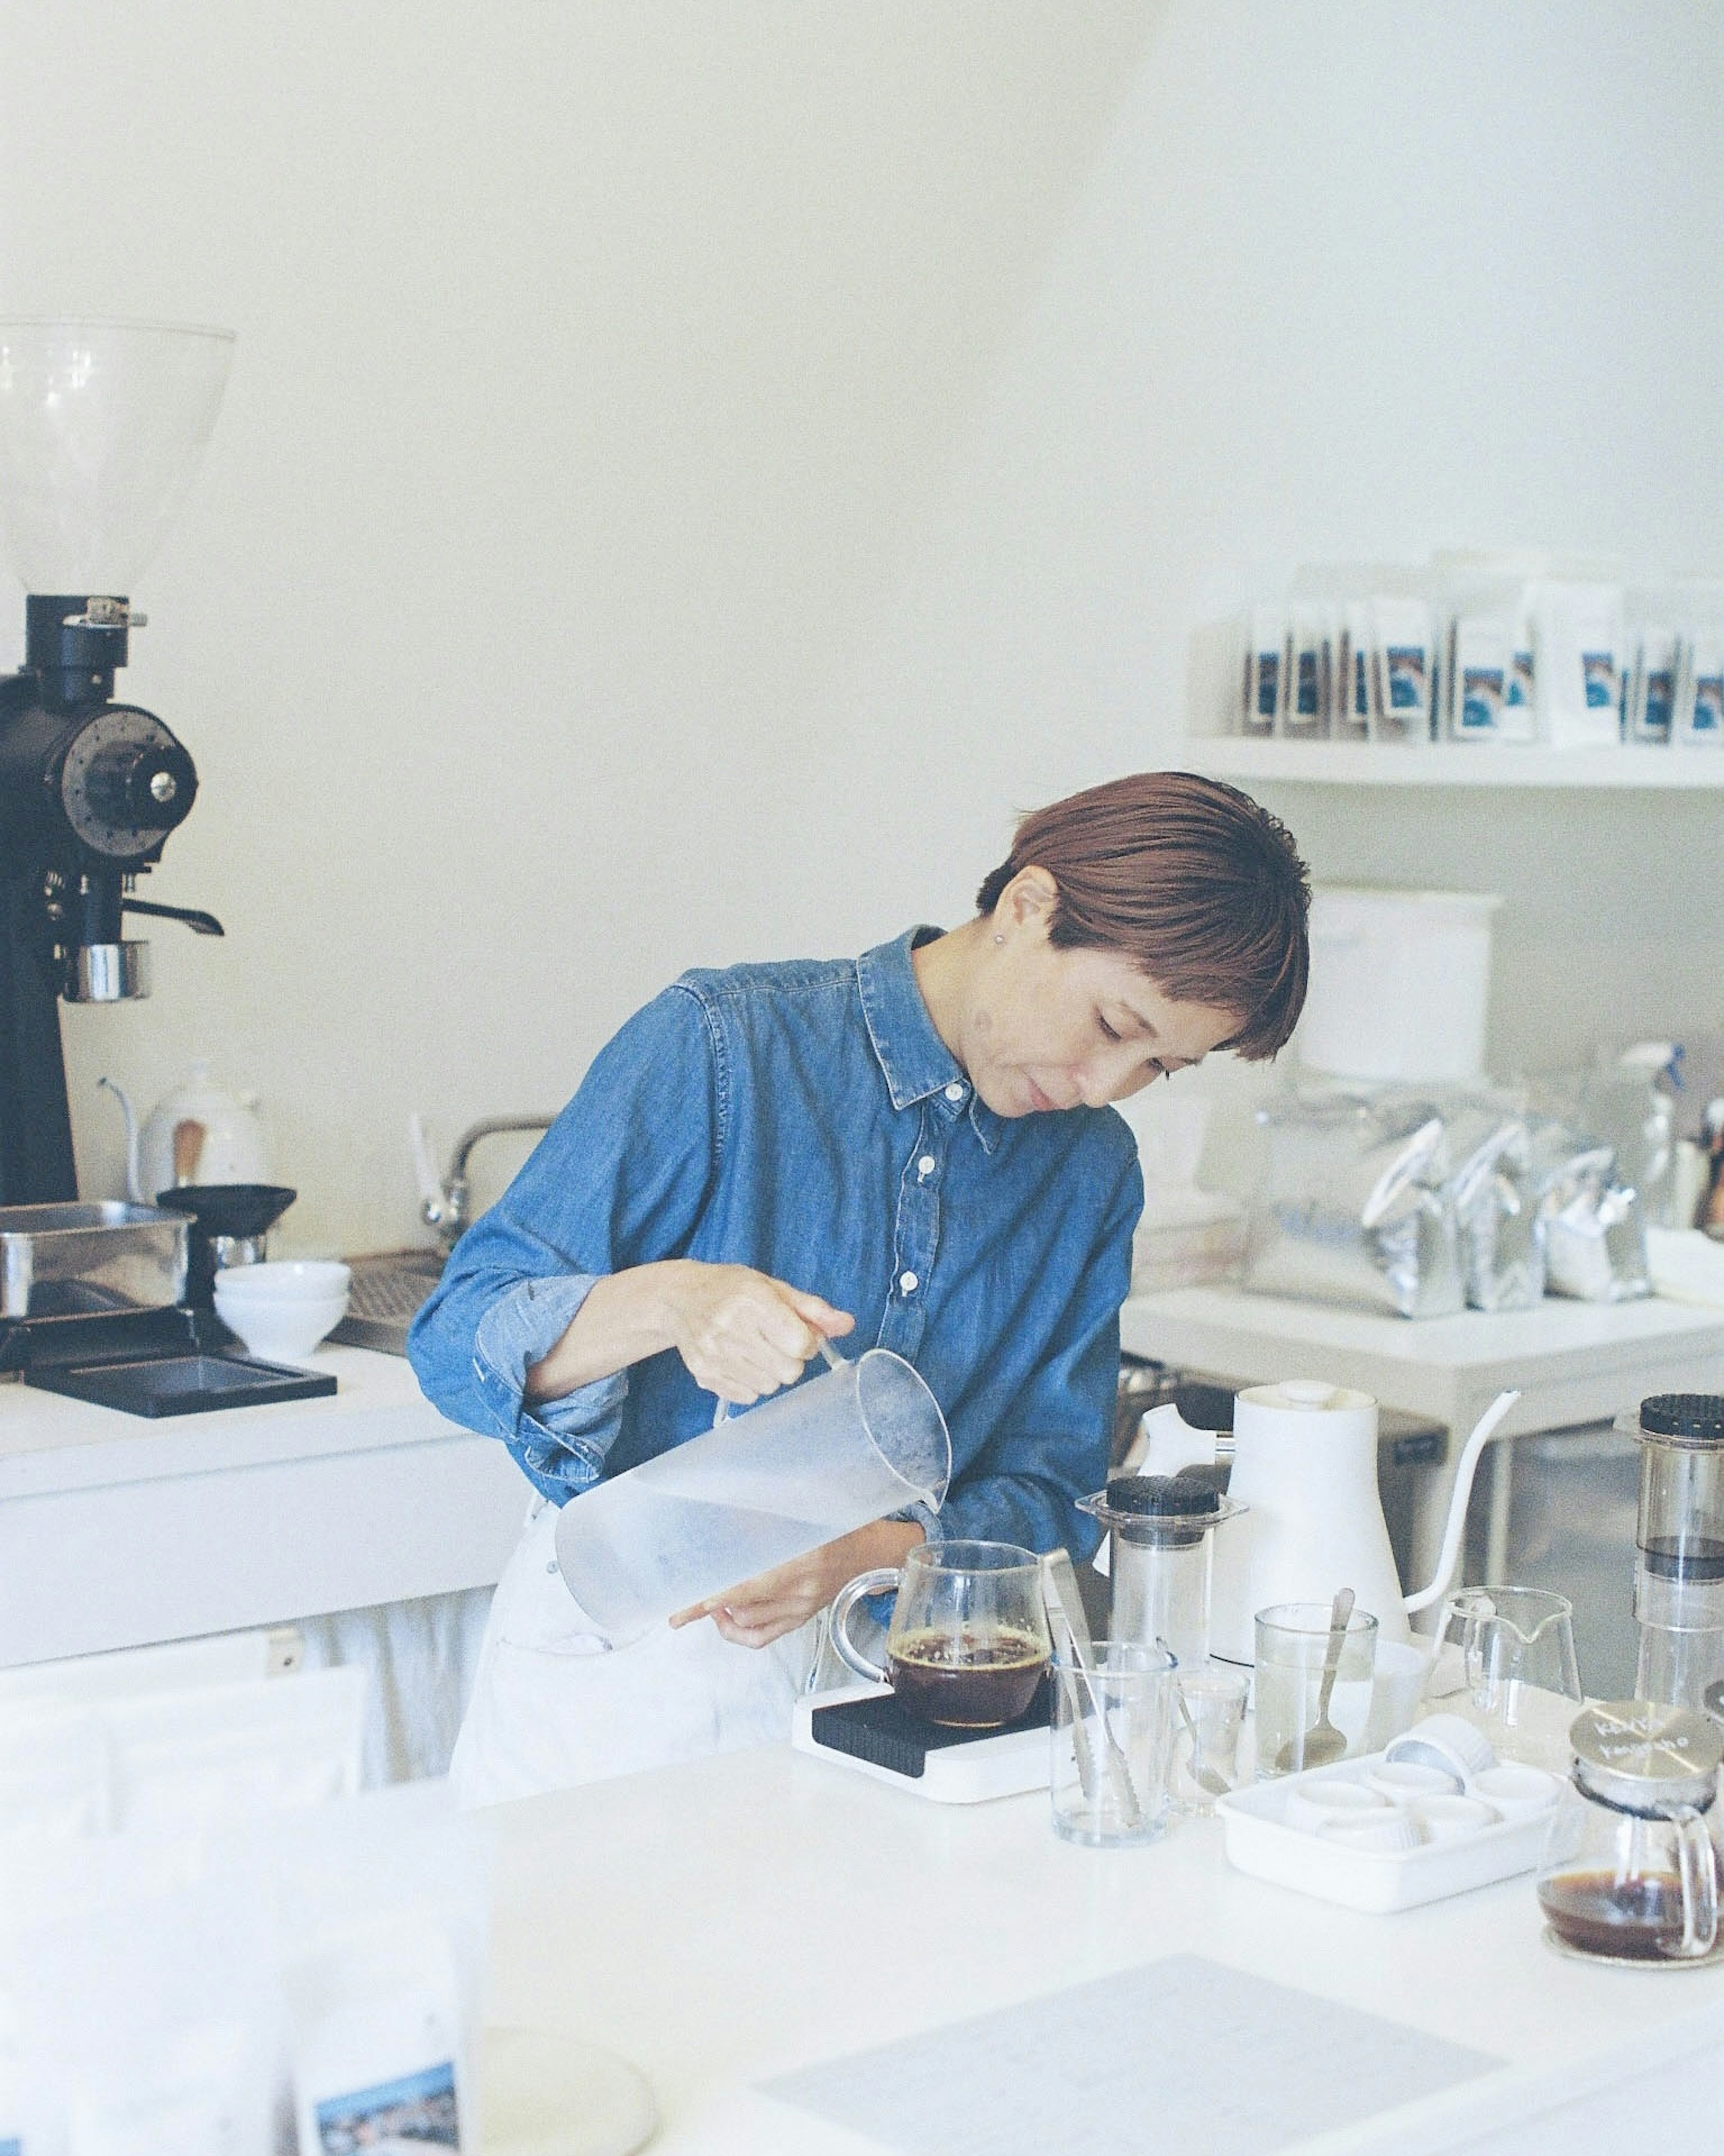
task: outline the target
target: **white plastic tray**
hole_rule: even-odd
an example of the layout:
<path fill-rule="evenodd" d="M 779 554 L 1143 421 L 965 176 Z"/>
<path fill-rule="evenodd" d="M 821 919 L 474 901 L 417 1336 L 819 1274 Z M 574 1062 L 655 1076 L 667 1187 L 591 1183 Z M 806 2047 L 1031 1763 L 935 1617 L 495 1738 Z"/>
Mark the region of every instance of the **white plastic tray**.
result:
<path fill-rule="evenodd" d="M 1368 1912 L 1386 1913 L 1419 1906 L 1532 1870 L 1538 1864 L 1551 1813 L 1548 1810 L 1529 1820 L 1503 1822 L 1467 1838 L 1393 1852 L 1353 1850 L 1284 1824 L 1288 1790 L 1361 1778 L 1383 1757 L 1378 1753 L 1242 1789 L 1219 1799 L 1215 1810 L 1224 1823 L 1225 1853 L 1236 1869 L 1311 1895 Z"/>

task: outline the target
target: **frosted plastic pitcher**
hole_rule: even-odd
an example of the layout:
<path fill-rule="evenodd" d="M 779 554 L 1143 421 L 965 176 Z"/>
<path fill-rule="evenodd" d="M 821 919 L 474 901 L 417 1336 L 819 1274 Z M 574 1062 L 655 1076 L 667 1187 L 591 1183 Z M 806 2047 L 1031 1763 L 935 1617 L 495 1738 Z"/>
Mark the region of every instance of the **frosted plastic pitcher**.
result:
<path fill-rule="evenodd" d="M 950 1440 L 938 1403 L 912 1366 L 891 1351 L 870 1348 L 852 1363 L 823 1345 L 830 1369 L 727 1420 L 722 1402 L 713 1429 L 573 1498 L 563 1507 L 554 1537 L 557 1564 L 572 1597 L 614 1645 L 626 1644 L 675 1612 L 779 1566 L 826 1543 L 920 1502 L 936 1510 L 943 1501 L 951 1469 Z"/>

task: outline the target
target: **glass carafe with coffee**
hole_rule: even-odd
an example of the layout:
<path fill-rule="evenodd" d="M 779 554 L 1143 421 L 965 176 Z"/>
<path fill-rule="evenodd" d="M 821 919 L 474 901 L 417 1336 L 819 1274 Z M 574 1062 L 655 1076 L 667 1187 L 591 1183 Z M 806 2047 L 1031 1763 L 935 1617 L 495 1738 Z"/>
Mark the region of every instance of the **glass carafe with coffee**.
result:
<path fill-rule="evenodd" d="M 1692 1963 L 1719 1953 L 1719 1862 L 1712 1836 L 1724 1734 L 1707 1717 L 1662 1703 L 1636 1701 L 1596 1704 L 1578 1716 L 1570 1733 L 1573 1757 L 1571 1784 L 1552 1820 L 1537 1887 L 1552 1945 L 1573 1957 L 1642 1965 Z"/>
<path fill-rule="evenodd" d="M 911 1548 L 900 1568 L 871 1570 L 849 1582 L 832 1606 L 831 1637 L 842 1659 L 858 1676 L 890 1686 L 903 1708 L 939 1726 L 985 1732 L 1016 1722 L 1029 1708 L 1049 1661 L 1051 1648 L 1044 1608 L 1039 1563 L 1034 1553 L 1015 1546 L 984 1541 L 956 1540 Z M 877 1659 L 853 1635 L 858 1605 L 865 1598 L 896 1590 L 884 1659 Z"/>

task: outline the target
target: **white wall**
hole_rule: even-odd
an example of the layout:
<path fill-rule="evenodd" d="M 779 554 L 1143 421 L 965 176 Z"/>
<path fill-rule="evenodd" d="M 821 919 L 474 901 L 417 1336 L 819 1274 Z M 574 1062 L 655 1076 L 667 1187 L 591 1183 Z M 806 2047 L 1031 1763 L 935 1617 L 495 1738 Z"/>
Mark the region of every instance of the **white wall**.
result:
<path fill-rule="evenodd" d="M 112 1184 L 118 1119 L 91 1089 L 105 1069 L 152 1099 L 198 1048 L 266 1096 L 296 1245 L 375 1247 L 414 1234 L 402 1124 L 418 1104 L 448 1137 L 474 1114 L 562 1101 L 613 1024 L 685 963 L 859 947 L 918 917 L 957 918 L 1020 808 L 1131 765 L 1175 762 L 1187 632 L 1306 558 L 1422 555 L 1434 544 L 1538 544 L 1720 568 L 1724 52 L 1708 0 L 1171 0 L 1170 6 L 890 0 L 855 7 L 656 0 L 345 8 L 331 0 L 97 0 L 80 13 L 75 65 L 50 14 L 8 11 L 0 57 L 0 309 L 225 321 L 241 333 L 229 400 L 182 522 L 136 594 L 153 614 L 125 682 L 187 738 L 205 788 L 151 892 L 222 913 L 224 946 L 161 932 L 154 1000 L 64 1022 L 86 1186 Z M 1382 797 L 1278 791 L 1319 872 L 1505 889 L 1496 1054 L 1506 1063 L 1582 1051 L 1597 1031 L 1718 1026 L 1724 898 L 1717 815 L 1701 803 Z"/>

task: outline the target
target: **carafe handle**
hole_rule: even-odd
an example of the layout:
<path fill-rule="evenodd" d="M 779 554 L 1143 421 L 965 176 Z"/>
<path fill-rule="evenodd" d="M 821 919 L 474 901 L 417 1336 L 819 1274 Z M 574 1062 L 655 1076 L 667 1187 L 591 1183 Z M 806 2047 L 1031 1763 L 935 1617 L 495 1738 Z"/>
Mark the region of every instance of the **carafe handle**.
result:
<path fill-rule="evenodd" d="M 896 1589 L 901 1576 L 898 1568 L 879 1568 L 859 1574 L 843 1587 L 831 1605 L 829 1615 L 829 1636 L 841 1659 L 855 1675 L 865 1680 L 881 1684 L 890 1683 L 890 1672 L 885 1662 L 874 1661 L 849 1637 L 849 1620 L 856 1603 L 865 1597 Z"/>
<path fill-rule="evenodd" d="M 1691 1808 L 1684 1806 L 1670 1814 L 1677 1832 L 1677 1853 L 1683 1907 L 1683 1937 L 1676 1953 L 1681 1958 L 1696 1958 L 1710 1953 L 1716 1943 L 1718 1929 L 1717 1862 L 1704 1816 Z"/>
<path fill-rule="evenodd" d="M 829 1340 L 823 1337 L 819 1342 L 819 1350 L 829 1368 L 835 1369 L 849 1368 L 848 1361 L 835 1350 Z M 730 1413 L 730 1404 L 720 1397 L 716 1402 L 712 1427 L 716 1429 L 726 1420 Z"/>

